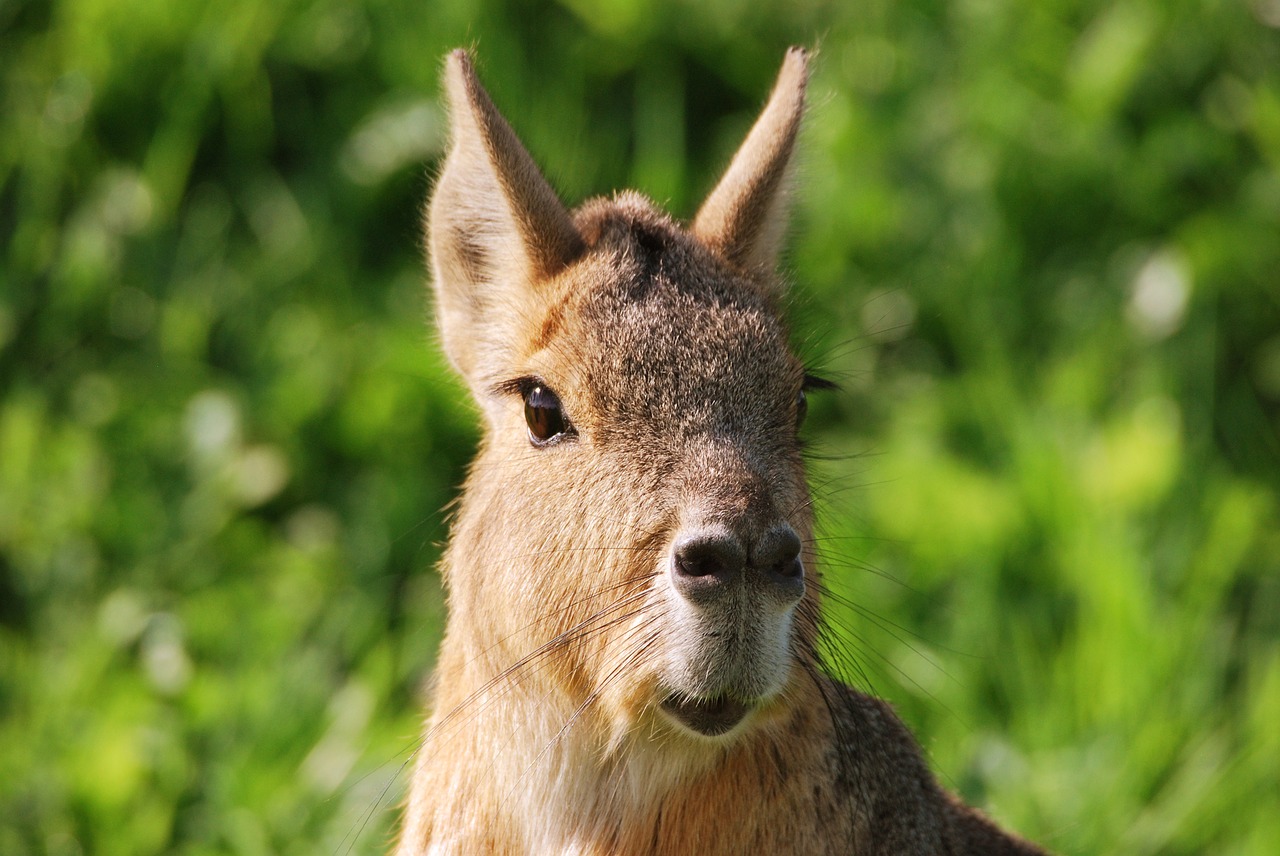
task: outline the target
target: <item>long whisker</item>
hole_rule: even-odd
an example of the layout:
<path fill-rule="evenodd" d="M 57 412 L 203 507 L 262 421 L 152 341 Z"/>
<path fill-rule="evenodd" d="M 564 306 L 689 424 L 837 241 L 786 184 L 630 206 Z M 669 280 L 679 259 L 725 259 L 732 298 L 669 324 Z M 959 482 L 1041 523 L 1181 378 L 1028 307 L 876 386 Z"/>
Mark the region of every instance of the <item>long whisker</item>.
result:
<path fill-rule="evenodd" d="M 862 666 L 863 661 L 857 657 L 849 645 L 850 641 L 858 643 L 859 649 L 870 653 L 875 659 L 866 665 L 878 662 L 884 664 L 877 669 L 884 675 L 904 685 L 909 685 L 934 702 L 940 708 L 960 720 L 957 713 L 948 706 L 936 695 L 875 647 L 867 637 L 859 633 L 827 611 L 821 618 L 824 625 L 830 632 L 823 634 L 822 640 L 825 653 L 839 661 L 831 664 L 835 666 L 852 666 L 866 689 L 874 691 L 875 684 Z M 916 653 L 945 675 L 952 677 L 943 669 L 918 651 Z"/>
<path fill-rule="evenodd" d="M 343 853 L 348 853 L 363 833 L 368 824 L 381 808 L 392 785 L 397 781 L 404 771 L 432 741 L 445 732 L 447 726 L 460 718 L 478 700 L 498 686 L 550 653 L 556 651 L 581 638 L 588 632 L 598 632 L 619 622 L 629 619 L 634 613 L 625 613 L 600 623 L 612 613 L 625 608 L 646 595 L 648 589 L 643 586 L 655 574 L 646 573 L 607 585 L 549 613 L 545 613 L 522 629 L 530 628 L 602 594 L 623 589 L 628 589 L 622 597 L 597 611 L 543 643 L 508 666 L 468 696 L 429 728 L 427 733 L 408 744 L 406 748 L 413 747 L 383 788 L 374 803 L 362 815 L 354 836 L 349 832 L 338 844 L 348 843 Z M 472 715 L 478 715 L 485 707 L 471 710 Z M 491 651 L 502 643 L 498 643 L 485 650 Z M 519 635 L 518 631 L 505 639 Z"/>
<path fill-rule="evenodd" d="M 581 633 L 602 618 L 642 598 L 648 593 L 641 589 L 596 612 L 528 652 L 513 663 L 485 682 L 430 728 L 423 743 L 432 739 L 474 702 L 496 687 L 506 682 L 530 664 L 551 653 L 559 650 L 575 640 Z"/>
<path fill-rule="evenodd" d="M 340 849 L 345 842 L 346 847 L 341 851 L 345 854 L 349 854 L 355 845 L 359 841 L 368 825 L 381 810 L 393 784 L 398 781 L 408 765 L 417 757 L 421 748 L 419 739 L 415 738 L 401 752 L 413 747 L 406 758 L 399 765 L 394 773 L 380 791 L 376 800 L 361 813 L 358 826 L 353 826 L 337 844 Z M 368 773 L 351 784 L 347 789 L 353 787 L 372 773 Z"/>
<path fill-rule="evenodd" d="M 558 745 L 588 708 L 597 701 L 606 688 L 623 674 L 625 670 L 635 665 L 648 648 L 659 637 L 659 631 L 651 630 L 644 642 L 633 650 L 608 672 L 596 687 L 587 695 L 566 720 L 558 731 L 526 767 L 521 780 L 529 774 L 554 746 Z M 645 625 L 639 625 L 620 639 L 620 643 L 625 644 L 630 636 L 643 629 Z M 657 604 L 649 603 L 625 618 L 631 619 L 638 616 L 647 608 Z M 653 618 L 659 622 L 666 614 L 665 609 Z"/>

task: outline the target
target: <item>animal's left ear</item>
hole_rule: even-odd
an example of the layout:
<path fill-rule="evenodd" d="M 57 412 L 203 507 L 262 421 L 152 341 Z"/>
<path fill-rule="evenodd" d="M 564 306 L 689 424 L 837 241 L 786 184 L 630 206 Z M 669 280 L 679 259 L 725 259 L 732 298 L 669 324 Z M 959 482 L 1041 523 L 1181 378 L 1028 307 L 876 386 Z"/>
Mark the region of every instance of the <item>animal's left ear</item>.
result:
<path fill-rule="evenodd" d="M 695 236 L 735 266 L 749 271 L 772 273 L 787 226 L 789 188 L 787 178 L 788 167 L 804 109 L 804 98 L 808 75 L 808 55 L 803 48 L 794 47 L 789 49 L 769 100 L 724 175 L 698 211 L 691 228 Z"/>

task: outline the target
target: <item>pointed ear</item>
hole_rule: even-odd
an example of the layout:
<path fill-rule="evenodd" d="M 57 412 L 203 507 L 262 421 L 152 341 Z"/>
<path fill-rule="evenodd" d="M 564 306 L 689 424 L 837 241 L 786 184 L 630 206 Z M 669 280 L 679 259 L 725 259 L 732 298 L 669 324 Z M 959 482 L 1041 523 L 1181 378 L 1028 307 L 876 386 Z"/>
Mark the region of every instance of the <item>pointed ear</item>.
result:
<path fill-rule="evenodd" d="M 451 127 L 451 144 L 429 208 L 427 232 L 439 324 L 447 356 L 476 389 L 485 385 L 486 376 L 504 371 L 522 331 L 539 313 L 538 286 L 581 254 L 583 244 L 571 217 L 478 80 L 468 51 L 455 50 L 446 59 L 445 84 Z"/>
<path fill-rule="evenodd" d="M 693 222 L 692 231 L 698 238 L 733 264 L 743 269 L 773 271 L 786 229 L 789 192 L 787 170 L 804 109 L 804 97 L 808 74 L 808 55 L 801 47 L 789 49 L 769 100 L 726 172 L 699 210 Z"/>

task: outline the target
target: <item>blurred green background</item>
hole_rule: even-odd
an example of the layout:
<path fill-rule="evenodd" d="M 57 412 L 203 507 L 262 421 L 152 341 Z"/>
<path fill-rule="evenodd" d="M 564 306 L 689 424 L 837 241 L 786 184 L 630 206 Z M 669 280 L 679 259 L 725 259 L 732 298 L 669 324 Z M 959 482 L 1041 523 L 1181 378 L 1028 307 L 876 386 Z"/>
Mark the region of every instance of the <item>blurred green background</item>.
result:
<path fill-rule="evenodd" d="M 447 48 L 475 44 L 490 91 L 568 201 L 634 185 L 688 217 L 751 122 L 789 43 L 819 45 L 790 256 L 798 342 L 816 367 L 843 387 L 813 404 L 814 474 L 831 585 L 850 600 L 832 618 L 860 658 L 839 668 L 898 704 L 948 785 L 1061 854 L 1280 854 L 1280 16 L 1278 0 L 1004 0 L 813 2 L 632 0 L 349 2 L 0 0 L 0 854 L 378 853 L 390 836 L 444 613 L 435 564 L 443 517 L 475 442 L 475 418 L 426 331 L 419 214 L 443 142 L 437 71 Z"/>

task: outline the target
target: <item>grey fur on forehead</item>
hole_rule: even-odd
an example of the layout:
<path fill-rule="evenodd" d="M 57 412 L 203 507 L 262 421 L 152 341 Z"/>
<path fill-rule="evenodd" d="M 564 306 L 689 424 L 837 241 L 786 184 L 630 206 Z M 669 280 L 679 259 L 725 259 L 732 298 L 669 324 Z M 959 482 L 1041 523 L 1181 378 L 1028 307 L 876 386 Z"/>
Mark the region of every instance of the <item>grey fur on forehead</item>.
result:
<path fill-rule="evenodd" d="M 595 200 L 583 206 L 574 218 L 588 248 L 581 262 L 590 288 L 568 297 L 581 322 L 573 328 L 587 340 L 582 343 L 589 389 L 600 411 L 628 417 L 645 417 L 710 425 L 740 425 L 764 398 L 784 421 L 803 372 L 787 345 L 787 331 L 778 316 L 773 290 L 728 264 L 639 194 L 626 192 L 611 200 Z"/>
<path fill-rule="evenodd" d="M 760 281 L 760 272 L 748 272 L 733 267 L 720 255 L 710 250 L 666 213 L 637 191 L 620 191 L 612 199 L 598 198 L 585 203 L 574 214 L 575 224 L 590 251 L 619 253 L 617 261 L 638 263 L 645 268 L 661 266 L 668 277 L 677 275 L 689 280 L 687 289 L 705 288 L 712 297 L 717 293 L 726 298 L 750 284 L 756 287 L 748 289 L 760 296 L 777 291 L 771 274 L 768 281 Z M 777 311 L 766 301 L 761 305 L 772 311 Z"/>
<path fill-rule="evenodd" d="M 574 217 L 588 247 L 584 261 L 587 265 L 603 267 L 599 275 L 586 276 L 593 284 L 582 297 L 585 303 L 606 306 L 668 299 L 663 305 L 698 312 L 700 307 L 730 309 L 757 317 L 769 328 L 780 328 L 771 280 L 763 282 L 750 273 L 735 268 L 696 239 L 670 217 L 637 192 L 624 191 L 611 200 L 592 200 L 577 211 Z M 680 320 L 677 314 L 666 320 Z"/>

